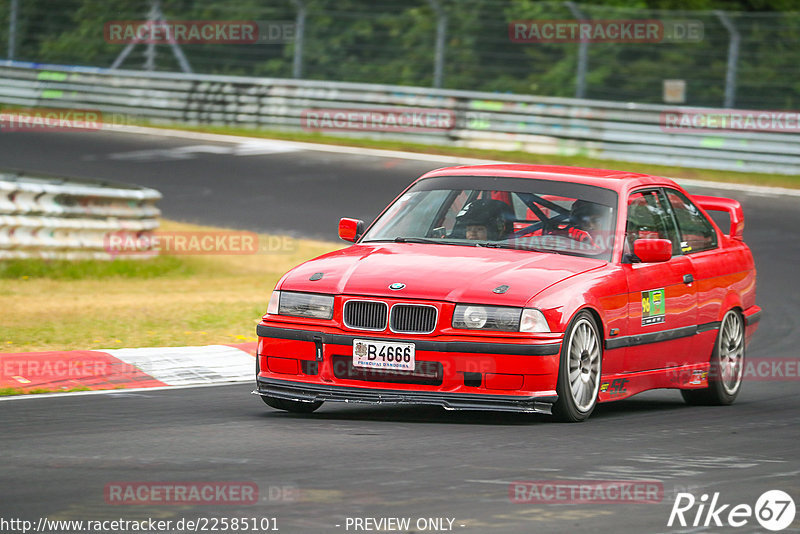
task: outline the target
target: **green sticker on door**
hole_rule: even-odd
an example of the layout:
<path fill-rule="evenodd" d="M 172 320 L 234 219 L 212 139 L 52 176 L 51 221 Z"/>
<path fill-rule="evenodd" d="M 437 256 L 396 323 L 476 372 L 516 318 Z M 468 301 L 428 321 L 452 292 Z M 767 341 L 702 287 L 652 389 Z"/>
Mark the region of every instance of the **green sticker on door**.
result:
<path fill-rule="evenodd" d="M 642 310 L 642 326 L 654 325 L 665 322 L 665 301 L 664 288 L 641 292 Z"/>

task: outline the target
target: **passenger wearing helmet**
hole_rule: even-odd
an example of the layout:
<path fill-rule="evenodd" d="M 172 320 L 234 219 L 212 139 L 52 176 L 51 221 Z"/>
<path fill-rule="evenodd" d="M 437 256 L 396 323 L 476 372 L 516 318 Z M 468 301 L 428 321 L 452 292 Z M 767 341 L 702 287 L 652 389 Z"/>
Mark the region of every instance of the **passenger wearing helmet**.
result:
<path fill-rule="evenodd" d="M 503 239 L 507 233 L 508 221 L 513 217 L 510 207 L 504 202 L 497 200 L 476 200 L 466 205 L 456 217 L 456 221 L 452 236 L 472 240 L 496 240 Z"/>

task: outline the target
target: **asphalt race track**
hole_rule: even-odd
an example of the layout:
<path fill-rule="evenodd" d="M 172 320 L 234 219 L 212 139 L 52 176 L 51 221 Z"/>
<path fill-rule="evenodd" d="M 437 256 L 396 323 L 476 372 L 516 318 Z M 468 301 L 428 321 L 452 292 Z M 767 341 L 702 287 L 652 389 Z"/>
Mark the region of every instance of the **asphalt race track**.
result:
<path fill-rule="evenodd" d="M 742 529 L 666 526 L 677 493 L 719 495 L 719 504 L 754 504 L 763 491 L 780 489 L 800 499 L 800 382 L 797 377 L 800 305 L 797 279 L 800 262 L 800 199 L 715 190 L 695 191 L 740 199 L 746 209 L 745 239 L 755 254 L 759 275 L 758 302 L 766 311 L 747 358 L 794 361 L 794 379 L 749 381 L 732 407 L 688 407 L 675 391 L 652 392 L 600 407 L 586 424 L 558 424 L 543 416 L 448 412 L 440 409 L 329 404 L 307 417 L 272 411 L 250 393 L 252 384 L 0 401 L 0 516 L 27 519 L 89 519 L 276 518 L 280 533 L 376 532 L 354 529 L 353 518 L 408 517 L 415 532 L 418 518 L 444 518 L 444 530 L 474 534 L 556 532 L 764 532 L 753 517 Z M 0 135 L 0 167 L 113 180 L 155 187 L 165 194 L 159 205 L 167 218 L 239 228 L 333 239 L 338 216 L 370 219 L 411 180 L 437 163 L 311 151 L 269 152 L 269 145 L 242 147 L 188 140 L 99 133 L 17 134 Z M 259 504 L 215 506 L 111 505 L 104 498 L 105 485 L 123 481 L 252 481 L 259 486 Z M 563 504 L 512 503 L 508 484 L 517 480 L 660 480 L 664 493 L 661 503 Z M 784 532 L 800 532 L 800 514 Z M 697 507 L 685 516 L 693 521 Z"/>

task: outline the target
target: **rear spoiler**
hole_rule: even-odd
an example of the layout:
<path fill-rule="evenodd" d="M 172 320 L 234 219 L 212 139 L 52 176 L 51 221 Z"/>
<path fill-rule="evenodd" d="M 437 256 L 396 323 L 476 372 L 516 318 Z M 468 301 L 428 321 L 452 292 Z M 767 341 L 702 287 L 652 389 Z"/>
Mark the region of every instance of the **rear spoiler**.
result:
<path fill-rule="evenodd" d="M 743 210 L 740 203 L 733 199 L 718 197 L 699 195 L 692 195 L 692 197 L 699 206 L 707 211 L 717 211 L 728 212 L 730 219 L 730 228 L 728 236 L 733 239 L 743 240 L 744 220 Z"/>

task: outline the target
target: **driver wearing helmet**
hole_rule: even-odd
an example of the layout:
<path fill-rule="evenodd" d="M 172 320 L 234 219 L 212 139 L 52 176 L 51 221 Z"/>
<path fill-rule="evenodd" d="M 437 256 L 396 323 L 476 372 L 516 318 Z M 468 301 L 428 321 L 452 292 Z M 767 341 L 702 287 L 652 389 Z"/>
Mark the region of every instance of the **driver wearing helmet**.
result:
<path fill-rule="evenodd" d="M 502 239 L 506 236 L 508 221 L 512 216 L 510 207 L 504 202 L 497 200 L 476 200 L 466 205 L 456 217 L 456 223 L 454 229 L 454 234 L 464 232 L 464 237 L 469 240 L 490 240 L 494 241 Z"/>
<path fill-rule="evenodd" d="M 571 206 L 569 222 L 568 235 L 571 239 L 582 243 L 586 243 L 594 247 L 598 246 L 597 241 L 599 232 L 603 229 L 605 219 L 608 216 L 610 209 L 600 204 L 580 199 L 578 199 Z"/>

